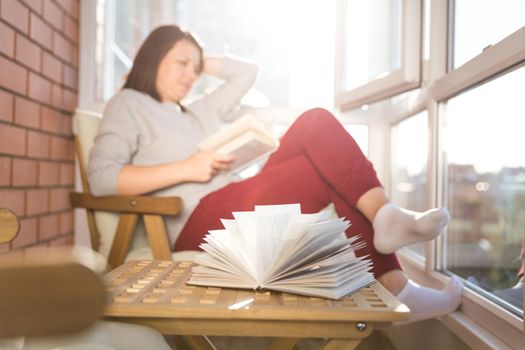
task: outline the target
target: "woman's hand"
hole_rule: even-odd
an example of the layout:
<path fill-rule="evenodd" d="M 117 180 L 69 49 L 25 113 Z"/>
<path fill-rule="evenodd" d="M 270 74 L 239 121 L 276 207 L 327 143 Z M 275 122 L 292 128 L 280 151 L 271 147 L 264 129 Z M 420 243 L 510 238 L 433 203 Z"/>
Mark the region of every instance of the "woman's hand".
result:
<path fill-rule="evenodd" d="M 188 172 L 187 178 L 189 181 L 202 182 L 209 182 L 220 170 L 229 170 L 234 159 L 231 155 L 224 155 L 211 151 L 203 151 L 194 154 L 185 160 L 185 168 Z"/>
<path fill-rule="evenodd" d="M 156 165 L 141 166 L 133 165 L 125 165 L 119 174 L 117 182 L 117 190 L 119 194 L 126 195 L 135 195 L 147 193 L 185 182 L 207 182 L 213 178 L 220 170 L 229 170 L 234 159 L 230 154 L 226 156 L 215 152 L 208 151 L 196 153 L 185 160 Z"/>

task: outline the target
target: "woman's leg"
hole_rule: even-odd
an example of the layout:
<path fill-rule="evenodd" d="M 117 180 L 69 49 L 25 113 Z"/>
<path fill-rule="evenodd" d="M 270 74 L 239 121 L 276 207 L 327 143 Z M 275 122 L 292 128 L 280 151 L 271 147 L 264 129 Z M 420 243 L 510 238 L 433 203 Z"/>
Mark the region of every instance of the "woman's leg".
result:
<path fill-rule="evenodd" d="M 403 271 L 399 270 L 393 270 L 386 273 L 378 279 L 385 287 L 390 285 L 389 291 L 396 296 L 396 298 L 409 307 L 411 313 L 410 314 L 409 322 L 423 320 L 445 315 L 454 311 L 459 307 L 461 300 L 463 284 L 459 278 L 455 276 L 449 280 L 443 290 L 437 290 L 419 285 L 406 277 Z"/>
<path fill-rule="evenodd" d="M 337 192 L 354 207 L 361 195 L 373 188 L 381 186 L 372 164 L 368 161 L 355 141 L 331 113 L 321 108 L 316 108 L 303 113 L 290 127 L 281 139 L 279 148 L 271 155 L 262 171 L 270 168 L 279 163 L 298 156 L 303 156 L 307 157 L 326 182 Z"/>
<path fill-rule="evenodd" d="M 374 264 L 374 272 L 377 279 L 384 286 L 402 302 L 408 306 L 411 310 L 410 321 L 414 321 L 431 318 L 446 314 L 452 312 L 459 306 L 461 300 L 462 286 L 462 282 L 456 278 L 451 279 L 442 291 L 437 290 L 420 286 L 408 279 L 402 270 L 394 254 L 379 254 L 375 248 L 371 250 L 367 250 L 366 254 L 370 254 Z M 331 192 L 331 200 L 340 216 L 344 212 L 346 217 L 351 217 L 352 225 L 346 233 L 352 235 L 361 234 L 367 244 L 373 247 L 372 240 L 375 241 L 375 237 L 374 229 L 368 219 L 359 209 L 350 207 L 343 198 L 336 194 Z"/>
<path fill-rule="evenodd" d="M 181 232 L 175 244 L 174 250 L 196 250 L 209 230 L 222 229 L 221 218 L 232 219 L 232 211 L 253 211 L 255 205 L 266 205 L 300 203 L 302 212 L 307 213 L 317 212 L 330 204 L 326 184 L 313 167 L 309 160 L 304 157 L 296 157 L 266 170 L 255 176 L 243 181 L 231 184 L 204 197 L 192 213 Z"/>
<path fill-rule="evenodd" d="M 391 203 L 387 197 L 377 177 L 372 165 L 366 158 L 356 142 L 330 112 L 319 108 L 310 110 L 304 113 L 295 121 L 281 140 L 280 147 L 269 159 L 263 171 L 285 160 L 301 155 L 308 157 L 316 169 L 341 197 L 352 207 L 356 207 L 373 223 L 375 231 L 374 245 L 377 250 L 385 254 L 393 253 L 401 247 L 415 243 L 434 239 L 449 221 L 448 211 L 444 208 L 435 209 L 422 213 L 405 210 Z"/>
<path fill-rule="evenodd" d="M 222 228 L 220 218 L 232 218 L 232 211 L 249 211 L 254 209 L 254 205 L 301 203 L 302 213 L 315 213 L 334 203 L 337 214 L 350 220 L 351 225 L 346 232 L 347 237 L 360 235 L 367 245 L 355 253 L 359 256 L 368 255 L 373 262 L 372 271 L 377 278 L 389 271 L 401 268 L 395 254 L 381 254 L 374 249 L 373 242 L 373 229 L 369 221 L 361 214 L 357 208 L 350 207 L 332 188 L 322 177 L 313 166 L 309 159 L 304 156 L 299 156 L 282 162 L 264 170 L 258 175 L 241 182 L 232 184 L 203 198 L 188 220 L 175 245 L 175 250 L 193 250 L 197 249 L 207 231 Z"/>
<path fill-rule="evenodd" d="M 442 292 L 419 286 L 406 278 L 405 274 L 400 270 L 397 260 L 392 261 L 392 255 L 382 255 L 377 253 L 391 254 L 401 247 L 418 242 L 435 238 L 449 221 L 448 211 L 443 208 L 420 213 L 409 211 L 390 203 L 377 177 L 372 165 L 366 158 L 355 141 L 335 118 L 327 110 L 315 109 L 305 113 L 294 123 L 283 137 L 279 148 L 266 163 L 267 169 L 291 157 L 303 154 L 311 160 L 315 168 L 333 188 L 337 198 L 331 198 L 339 214 L 351 218 L 353 229 L 361 232 L 366 240 L 373 236 L 373 242 L 367 241 L 368 246 L 372 247 L 375 275 L 382 284 L 412 309 L 412 320 L 428 318 L 447 313 L 457 308 L 461 300 L 462 282 L 457 279 L 452 279 Z M 351 216 L 343 213 L 359 210 Z M 362 221 L 363 216 L 369 220 Z"/>
<path fill-rule="evenodd" d="M 345 212 L 341 206 L 349 208 L 348 213 L 361 211 L 369 228 L 360 233 L 370 241 L 374 233 L 370 222 L 375 222 L 375 217 L 385 205 L 378 200 L 376 188 L 382 190 L 373 168 L 355 142 L 338 121 L 327 110 L 315 109 L 305 113 L 296 121 L 282 139 L 280 147 L 270 158 L 260 174 L 246 181 L 228 186 L 204 198 L 191 216 L 176 243 L 175 250 L 195 249 L 206 232 L 211 229 L 220 228 L 219 218 L 231 218 L 231 211 L 240 210 L 252 210 L 255 204 L 301 203 L 304 212 L 313 212 L 322 209 L 332 200 L 329 193 L 334 193 L 340 198 L 338 211 L 340 215 Z M 443 292 L 418 286 L 406 279 L 393 255 L 389 257 L 394 260 L 381 265 L 379 255 L 370 243 L 367 247 L 376 255 L 373 259 L 376 276 L 393 293 L 399 296 L 411 309 L 420 310 L 414 315 L 416 319 L 435 317 L 456 308 L 460 301 L 461 287 L 456 283 L 450 283 Z M 314 171 L 300 171 L 289 177 L 284 176 L 298 167 L 290 160 L 295 157 L 306 158 Z M 355 222 L 350 229 L 355 228 L 356 216 L 343 215 Z M 440 306 L 437 310 L 431 306 L 434 301 Z M 306 176 L 305 174 L 317 174 L 320 176 Z"/>
<path fill-rule="evenodd" d="M 402 247 L 419 242 L 430 240 L 435 238 L 449 222 L 450 218 L 448 211 L 444 208 L 438 208 L 429 210 L 425 212 L 416 212 L 401 208 L 390 202 L 383 188 L 377 187 L 370 190 L 361 196 L 356 204 L 358 209 L 372 222 L 375 230 L 374 239 L 374 245 L 378 251 L 386 254 L 394 252 Z"/>

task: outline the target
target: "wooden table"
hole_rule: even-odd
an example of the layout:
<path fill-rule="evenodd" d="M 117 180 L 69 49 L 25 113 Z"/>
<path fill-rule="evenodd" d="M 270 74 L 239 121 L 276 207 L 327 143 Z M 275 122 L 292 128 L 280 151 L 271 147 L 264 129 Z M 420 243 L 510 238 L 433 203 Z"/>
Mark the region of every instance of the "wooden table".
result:
<path fill-rule="evenodd" d="M 105 317 L 148 326 L 153 328 L 166 335 L 248 336 L 276 337 L 269 349 L 291 349 L 302 338 L 323 338 L 327 339 L 323 349 L 354 349 L 362 339 L 368 336 L 376 326 L 389 324 L 394 321 L 407 320 L 409 312 L 408 308 L 393 297 L 381 284 L 377 282 L 342 300 L 333 300 L 301 296 L 277 292 L 258 292 L 246 290 L 191 286 L 185 283 L 191 271 L 192 262 L 153 261 L 129 261 L 105 276 L 108 292 L 108 303 L 104 313 Z"/>

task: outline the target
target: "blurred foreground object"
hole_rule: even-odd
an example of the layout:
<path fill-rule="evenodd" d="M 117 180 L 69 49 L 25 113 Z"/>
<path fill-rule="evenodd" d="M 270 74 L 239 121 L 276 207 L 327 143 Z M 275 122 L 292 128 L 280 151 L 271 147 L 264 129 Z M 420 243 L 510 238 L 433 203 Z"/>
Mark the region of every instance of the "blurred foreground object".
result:
<path fill-rule="evenodd" d="M 78 257 L 82 255 L 78 250 L 67 248 L 57 249 L 45 248 L 31 252 L 10 253 L 0 256 L 0 280 L 2 284 L 0 291 L 0 338 L 23 336 L 61 334 L 81 330 L 93 324 L 102 311 L 104 298 L 104 290 L 101 280 L 94 271 L 78 262 Z M 19 221 L 15 214 L 6 209 L 0 209 L 0 240 L 4 243 L 13 240 L 19 231 Z"/>
<path fill-rule="evenodd" d="M 15 214 L 8 209 L 0 208 L 0 243 L 7 243 L 13 240 L 18 235 L 20 227 L 19 221 Z"/>

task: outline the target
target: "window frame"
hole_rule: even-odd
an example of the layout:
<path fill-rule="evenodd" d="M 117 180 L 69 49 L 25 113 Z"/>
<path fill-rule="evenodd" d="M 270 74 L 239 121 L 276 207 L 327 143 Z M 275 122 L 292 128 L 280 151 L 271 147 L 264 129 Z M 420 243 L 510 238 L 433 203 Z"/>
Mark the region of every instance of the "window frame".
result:
<path fill-rule="evenodd" d="M 525 61 L 525 27 L 522 28 L 511 34 L 501 41 L 495 44 L 489 46 L 481 53 L 470 60 L 436 81 L 435 85 L 431 90 L 431 95 L 432 99 L 438 102 L 448 99 L 474 86 L 487 80 L 512 67 Z"/>
<path fill-rule="evenodd" d="M 337 0 L 335 71 L 334 103 L 342 112 L 373 102 L 419 87 L 421 82 L 421 70 L 422 6 L 422 0 L 403 0 L 402 8 L 401 68 L 381 78 L 373 80 L 356 88 L 344 91 L 342 77 L 344 69 L 343 55 L 344 51 L 344 29 L 346 6 L 346 0 Z"/>
<path fill-rule="evenodd" d="M 525 26 L 498 43 L 491 46 L 469 61 L 437 80 L 430 92 L 432 102 L 438 105 L 438 114 L 444 115 L 446 108 L 446 103 L 448 99 L 491 79 L 496 77 L 503 72 L 525 62 Z M 466 288 L 464 294 L 462 312 L 471 319 L 476 321 L 481 327 L 488 329 L 500 339 L 525 342 L 525 321 L 472 290 Z M 445 173 L 443 154 L 439 153 L 438 182 L 440 186 L 438 206 L 446 203 L 444 187 Z M 444 257 L 446 253 L 444 246 L 446 237 L 441 236 L 438 240 L 436 255 L 436 270 L 444 268 Z M 453 323 L 457 321 L 452 317 L 445 317 L 446 322 Z M 440 119 L 438 129 L 444 127 Z"/>
<path fill-rule="evenodd" d="M 96 14 L 97 0 L 93 1 L 80 1 L 80 36 L 79 73 L 79 95 L 78 108 L 95 112 L 102 113 L 105 103 L 104 101 L 97 100 L 95 91 L 96 87 L 96 66 L 95 62 L 96 28 Z"/>
<path fill-rule="evenodd" d="M 393 180 L 392 177 L 392 144 L 393 128 L 397 126 L 402 122 L 427 110 L 428 136 L 427 162 L 426 166 L 427 178 L 427 207 L 434 207 L 435 199 L 435 191 L 433 190 L 434 176 L 433 155 L 435 150 L 432 149 L 434 144 L 433 126 L 431 114 L 427 107 L 426 101 L 424 101 L 427 92 L 421 91 L 418 97 L 422 100 L 418 103 L 416 102 L 412 107 L 405 111 L 401 112 L 390 121 L 388 135 L 389 153 L 387 159 L 387 173 L 386 180 L 389 196 L 392 197 Z M 412 262 L 423 268 L 427 265 L 427 259 L 434 257 L 431 251 L 433 247 L 431 243 L 425 243 L 425 255 L 421 255 L 409 249 L 404 248 L 399 252 L 407 258 L 411 259 Z"/>
<path fill-rule="evenodd" d="M 389 126 L 426 108 L 429 115 L 430 136 L 428 167 L 429 205 L 433 207 L 446 205 L 444 163 L 441 143 L 442 117 L 446 112 L 445 100 L 490 79 L 515 66 L 525 62 L 525 27 L 511 34 L 501 41 L 489 47 L 477 56 L 454 70 L 447 72 L 447 64 L 449 60 L 452 29 L 449 25 L 453 14 L 452 0 L 448 2 L 429 0 L 424 3 L 430 7 L 430 41 L 428 62 L 421 56 L 423 68 L 422 87 L 409 98 L 401 99 L 394 104 L 389 101 L 379 108 Z M 437 319 L 472 348 L 494 348 L 503 349 L 518 348 L 525 343 L 525 321 L 507 310 L 469 288 L 465 288 L 460 310 Z M 445 239 L 443 235 L 436 240 L 427 243 L 426 260 L 422 261 L 408 252 L 400 251 L 398 256 L 408 276 L 418 283 L 440 289 L 448 282 L 450 276 L 442 272 Z M 383 177 L 390 183 L 389 172 L 390 166 L 388 158 L 379 158 L 385 166 Z M 372 143 L 377 138 L 370 138 Z M 385 142 L 391 143 L 388 137 Z M 373 104 L 369 110 L 375 109 Z"/>

